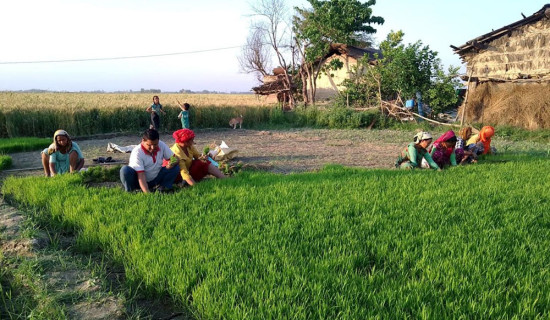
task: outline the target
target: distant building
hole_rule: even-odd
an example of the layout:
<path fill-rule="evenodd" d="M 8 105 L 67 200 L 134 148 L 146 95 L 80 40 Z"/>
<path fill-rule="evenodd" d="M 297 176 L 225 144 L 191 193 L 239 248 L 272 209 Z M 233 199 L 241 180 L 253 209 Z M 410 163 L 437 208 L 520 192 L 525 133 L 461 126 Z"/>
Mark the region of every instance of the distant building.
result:
<path fill-rule="evenodd" d="M 371 63 L 375 61 L 377 54 L 381 59 L 381 51 L 373 48 L 358 48 L 353 46 L 342 44 L 331 44 L 329 51 L 321 61 L 322 66 L 323 65 L 329 64 L 332 60 L 337 59 L 341 61 L 344 66 L 338 70 L 333 70 L 328 74 L 321 72 L 316 81 L 317 88 L 316 95 L 316 100 L 318 101 L 332 97 L 338 94 L 339 91 L 343 89 L 341 85 L 345 79 L 349 79 L 353 68 L 357 65 L 358 60 L 364 56 L 368 56 Z"/>
<path fill-rule="evenodd" d="M 292 82 L 289 89 L 285 82 L 285 78 L 284 69 L 280 67 L 277 68 L 273 69 L 273 75 L 265 75 L 263 78 L 263 84 L 259 86 L 251 88 L 255 94 L 267 96 L 266 97 L 265 101 L 269 103 L 271 102 L 274 103 L 278 102 L 283 103 L 283 105 L 289 101 L 290 92 L 296 92 L 296 87 Z"/>
<path fill-rule="evenodd" d="M 523 19 L 473 39 L 458 47 L 451 46 L 456 54 L 460 56 L 467 68 L 466 75 L 462 80 L 469 81 L 466 105 L 461 106 L 460 113 L 466 108 L 466 118 L 468 122 L 482 122 L 494 124 L 513 125 L 532 129 L 541 128 L 550 128 L 550 4 L 546 4 L 542 9 L 527 17 L 522 14 Z"/>
<path fill-rule="evenodd" d="M 316 101 L 333 97 L 338 94 L 339 91 L 343 89 L 341 85 L 344 80 L 350 78 L 351 72 L 356 65 L 358 60 L 367 54 L 370 62 L 375 61 L 375 55 L 381 56 L 381 51 L 370 48 L 359 48 L 343 44 L 332 44 L 327 54 L 320 60 L 321 68 L 335 59 L 341 60 L 343 66 L 341 69 L 333 70 L 328 74 L 321 72 L 316 81 L 317 90 L 316 93 Z M 284 70 L 280 67 L 273 69 L 273 75 L 267 75 L 263 77 L 263 84 L 252 89 L 257 95 L 265 95 L 268 102 L 283 102 L 288 101 L 288 96 L 291 91 L 295 93 L 296 89 L 294 84 L 288 89 L 284 82 Z"/>

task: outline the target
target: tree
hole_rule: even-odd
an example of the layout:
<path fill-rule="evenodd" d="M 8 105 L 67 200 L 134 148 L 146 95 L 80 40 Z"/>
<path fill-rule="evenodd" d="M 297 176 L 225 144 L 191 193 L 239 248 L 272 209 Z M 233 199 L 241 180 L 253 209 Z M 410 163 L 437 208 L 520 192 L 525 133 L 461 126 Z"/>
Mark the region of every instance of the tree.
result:
<path fill-rule="evenodd" d="M 293 85 L 291 76 L 289 72 L 292 68 L 291 64 L 293 53 L 291 45 L 292 41 L 286 21 L 287 17 L 287 10 L 284 0 L 260 0 L 250 6 L 256 19 L 251 25 L 251 32 L 240 58 L 241 68 L 246 71 L 256 72 L 260 75 L 266 75 L 271 57 L 269 50 L 274 54 L 275 58 L 279 65 L 284 71 L 284 86 L 286 91 L 291 93 Z M 291 108 L 295 103 L 295 98 L 289 94 Z"/>
<path fill-rule="evenodd" d="M 362 3 L 357 0 L 307 0 L 312 5 L 312 9 L 296 8 L 297 14 L 293 20 L 293 30 L 295 34 L 296 46 L 302 58 L 301 71 L 304 98 L 305 102 L 315 103 L 316 85 L 316 80 L 321 70 L 320 60 L 327 54 L 331 43 L 341 43 L 351 45 L 355 45 L 367 35 L 377 32 L 370 24 L 384 24 L 384 18 L 373 16 L 371 6 L 375 5 L 376 1 L 372 0 Z"/>
<path fill-rule="evenodd" d="M 443 71 L 441 61 L 437 56 L 437 52 L 432 50 L 420 41 L 407 45 L 403 44 L 404 33 L 400 31 L 394 32 L 392 31 L 380 45 L 382 57 L 377 60 L 377 64 L 369 67 L 367 57 L 362 58 L 356 70 L 352 75 L 351 79 L 342 83 L 346 89 L 342 92 L 342 96 L 352 103 L 372 105 L 374 100 L 391 100 L 396 99 L 398 95 L 405 99 L 413 97 L 416 92 L 421 92 L 424 98 L 424 102 L 430 106 L 434 112 L 440 112 L 456 104 L 458 98 L 454 90 L 461 84 L 457 77 L 458 67 L 449 67 L 447 74 Z"/>
<path fill-rule="evenodd" d="M 426 100 L 433 111 L 433 113 L 439 113 L 454 107 L 456 107 L 459 99 L 456 89 L 460 88 L 462 84 L 458 77 L 458 71 L 460 67 L 449 66 L 446 74 L 442 69 L 438 69 L 436 74 L 432 81 L 432 86 L 426 91 Z"/>
<path fill-rule="evenodd" d="M 437 52 L 430 50 L 429 46 L 423 46 L 422 42 L 418 41 L 413 44 L 403 45 L 403 39 L 404 33 L 401 31 L 394 32 L 392 31 L 380 45 L 380 49 L 382 52 L 382 58 L 378 65 L 378 69 L 381 79 L 381 86 L 382 98 L 388 100 L 395 99 L 398 92 L 405 97 L 412 97 L 417 91 L 425 93 L 431 85 L 431 79 L 441 67 L 441 63 L 439 58 L 437 58 Z"/>
<path fill-rule="evenodd" d="M 246 45 L 243 48 L 241 54 L 238 58 L 241 68 L 241 70 L 247 73 L 255 73 L 260 82 L 264 76 L 268 74 L 267 70 L 271 69 L 271 55 L 269 49 L 264 41 L 264 34 L 261 27 L 252 26 Z"/>

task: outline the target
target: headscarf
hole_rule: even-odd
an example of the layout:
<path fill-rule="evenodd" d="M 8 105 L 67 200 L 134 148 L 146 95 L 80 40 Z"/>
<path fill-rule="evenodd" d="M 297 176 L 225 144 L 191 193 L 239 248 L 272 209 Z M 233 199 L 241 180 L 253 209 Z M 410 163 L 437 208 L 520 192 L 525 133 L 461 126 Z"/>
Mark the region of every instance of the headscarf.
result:
<path fill-rule="evenodd" d="M 427 132 L 421 131 L 416 134 L 413 139 L 414 143 L 417 144 L 421 142 L 423 140 L 432 139 L 432 136 Z"/>
<path fill-rule="evenodd" d="M 60 129 L 55 131 L 53 138 L 53 143 L 49 146 L 48 151 L 49 156 L 57 151 L 60 151 L 61 146 L 57 143 L 57 139 L 56 141 L 57 136 L 65 136 L 68 140 L 68 142 L 66 146 L 66 150 L 70 150 L 72 147 L 72 140 L 70 136 L 65 130 Z"/>
<path fill-rule="evenodd" d="M 174 137 L 176 143 L 184 143 L 195 137 L 195 135 L 193 131 L 189 129 L 182 129 L 175 131 L 173 134 L 173 139 Z"/>
<path fill-rule="evenodd" d="M 472 133 L 472 128 L 470 127 L 464 127 L 460 129 L 459 134 L 459 135 L 464 142 L 466 142 L 470 137 Z"/>
<path fill-rule="evenodd" d="M 491 139 L 494 134 L 494 128 L 491 126 L 484 126 L 480 131 L 479 136 L 480 140 L 479 141 L 483 143 L 484 147 L 483 155 L 484 154 L 488 154 L 486 153 L 490 152 L 490 147 Z"/>
<path fill-rule="evenodd" d="M 453 138 L 457 139 L 453 130 L 449 130 L 443 134 L 433 143 L 433 147 L 434 147 L 443 151 L 444 151 L 445 156 L 450 157 L 454 149 L 454 146 L 449 148 L 444 148 L 444 147 L 441 143 L 452 139 Z"/>

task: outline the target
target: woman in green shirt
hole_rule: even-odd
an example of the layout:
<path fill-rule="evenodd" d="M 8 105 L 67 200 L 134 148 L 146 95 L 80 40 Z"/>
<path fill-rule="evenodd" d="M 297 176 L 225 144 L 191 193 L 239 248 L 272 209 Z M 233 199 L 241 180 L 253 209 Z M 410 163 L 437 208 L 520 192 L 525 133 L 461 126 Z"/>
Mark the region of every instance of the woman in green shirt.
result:
<path fill-rule="evenodd" d="M 436 170 L 440 169 L 438 165 L 432 160 L 430 153 L 426 150 L 432 141 L 432 136 L 427 132 L 418 132 L 414 137 L 414 141 L 405 147 L 401 152 L 396 161 L 395 166 L 402 169 L 408 169 L 421 168 L 421 162 L 424 158 L 431 168 Z"/>

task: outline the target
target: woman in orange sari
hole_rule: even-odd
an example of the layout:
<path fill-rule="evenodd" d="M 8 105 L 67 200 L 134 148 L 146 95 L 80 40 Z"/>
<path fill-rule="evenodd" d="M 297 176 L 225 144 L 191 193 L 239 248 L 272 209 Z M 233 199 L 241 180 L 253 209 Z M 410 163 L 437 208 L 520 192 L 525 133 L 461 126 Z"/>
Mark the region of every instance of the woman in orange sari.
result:
<path fill-rule="evenodd" d="M 484 126 L 478 134 L 473 135 L 467 140 L 466 145 L 469 151 L 471 151 L 478 155 L 481 154 L 492 154 L 496 153 L 496 148 L 491 147 L 491 140 L 494 135 L 495 131 L 492 126 Z"/>

